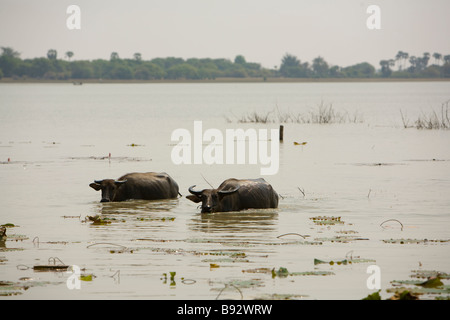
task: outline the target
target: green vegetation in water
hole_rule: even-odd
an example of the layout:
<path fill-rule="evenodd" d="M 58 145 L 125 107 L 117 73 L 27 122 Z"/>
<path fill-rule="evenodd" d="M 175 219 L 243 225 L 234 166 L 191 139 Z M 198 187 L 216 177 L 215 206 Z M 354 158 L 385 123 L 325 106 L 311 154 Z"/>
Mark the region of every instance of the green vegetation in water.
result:
<path fill-rule="evenodd" d="M 17 226 L 11 223 L 8 223 L 0 225 L 0 227 L 10 228 L 14 227 L 18 227 Z"/>
<path fill-rule="evenodd" d="M 365 238 L 353 236 L 346 235 L 348 236 L 341 236 L 329 237 L 315 238 L 316 241 L 325 242 L 330 241 L 328 242 L 337 243 L 348 243 L 353 241 L 366 240 L 370 240 L 367 238 Z"/>
<path fill-rule="evenodd" d="M 389 293 L 395 293 L 391 300 L 406 299 L 417 299 L 424 294 L 426 298 L 431 297 L 438 299 L 450 299 L 450 285 L 445 284 L 442 280 L 446 280 L 450 279 L 449 273 L 429 270 L 412 270 L 411 278 L 416 278 L 417 280 L 412 279 L 408 280 L 394 280 L 390 283 L 394 286 L 385 291 Z"/>
<path fill-rule="evenodd" d="M 317 216 L 309 218 L 317 225 L 331 225 L 344 224 L 344 221 L 341 221 L 341 217 L 327 216 Z"/>
<path fill-rule="evenodd" d="M 378 292 L 375 292 L 362 299 L 363 300 L 382 300 L 380 295 L 379 292 L 381 291 L 376 291 Z"/>
<path fill-rule="evenodd" d="M 282 294 L 275 293 L 271 294 L 266 294 L 256 298 L 256 300 L 296 300 L 303 299 L 308 297 L 308 295 L 292 294 Z"/>
<path fill-rule="evenodd" d="M 34 267 L 33 265 L 33 270 L 37 272 L 56 272 L 67 271 L 70 267 L 71 266 L 63 265 L 35 265 Z"/>
<path fill-rule="evenodd" d="M 417 300 L 419 299 L 417 295 L 413 295 L 410 291 L 406 290 L 402 290 L 404 291 L 397 292 L 391 297 L 387 300 Z M 382 300 L 381 296 L 380 295 L 380 291 L 378 291 L 373 293 L 362 299 L 363 300 Z"/>
<path fill-rule="evenodd" d="M 168 284 L 172 287 L 174 287 L 176 286 L 175 275 L 176 277 L 176 272 L 172 271 L 173 272 L 169 272 L 170 278 L 170 284 Z M 161 280 L 163 280 L 163 283 L 166 284 L 168 280 L 168 275 L 167 273 L 163 273 Z M 183 281 L 183 278 L 182 279 Z"/>
<path fill-rule="evenodd" d="M 124 219 L 119 219 L 107 217 L 103 217 L 99 215 L 95 215 L 97 216 L 87 216 L 86 219 L 88 221 L 92 221 L 92 225 L 108 225 L 112 223 L 113 222 L 126 222 L 126 220 Z"/>
<path fill-rule="evenodd" d="M 169 217 L 153 218 L 148 218 L 138 217 L 140 218 L 136 218 L 136 220 L 141 221 L 163 221 L 161 222 L 170 221 L 175 221 L 176 218 L 174 217 Z"/>
<path fill-rule="evenodd" d="M 435 277 L 439 277 L 441 279 L 450 279 L 450 273 L 448 273 L 432 270 L 411 270 L 412 274 L 411 277 L 416 278 L 423 278 L 427 279 Z"/>
<path fill-rule="evenodd" d="M 365 259 L 357 258 L 343 259 L 331 260 L 327 261 L 314 258 L 314 265 L 324 264 L 333 265 L 344 265 L 358 263 L 373 263 L 377 261 L 373 259 Z"/>
<path fill-rule="evenodd" d="M 60 284 L 60 282 L 37 281 L 30 278 L 21 278 L 22 281 L 18 282 L 6 281 L 0 281 L 0 296 L 14 296 L 23 294 L 23 291 L 27 291 L 29 288 L 36 287 L 40 287 L 49 285 L 54 284 Z"/>
<path fill-rule="evenodd" d="M 363 123 L 363 116 L 357 112 L 350 114 L 347 112 L 342 112 L 335 109 L 332 104 L 326 105 L 322 101 L 315 109 L 311 110 L 307 113 L 300 113 L 296 114 L 291 112 L 282 112 L 277 108 L 276 110 L 265 112 L 254 112 L 237 117 L 234 115 L 235 119 L 228 117 L 225 119 L 230 123 L 234 122 L 243 123 L 288 123 L 311 124 L 333 124 L 356 123 Z M 300 145 L 304 146 L 308 143 L 306 142 L 299 143 L 294 141 L 294 145 Z"/>
<path fill-rule="evenodd" d="M 279 267 L 278 271 L 274 268 L 256 268 L 252 269 L 242 270 L 243 273 L 256 273 L 269 274 L 274 278 L 278 277 L 281 278 L 285 278 L 289 276 L 321 276 L 334 275 L 334 273 L 333 272 L 325 271 L 315 271 L 293 272 L 289 272 L 287 268 L 283 267 Z"/>
<path fill-rule="evenodd" d="M 0 241 L 4 240 L 5 238 L 6 240 L 6 228 L 4 227 L 0 227 Z"/>
<path fill-rule="evenodd" d="M 92 274 L 83 274 L 81 275 L 80 275 L 79 279 L 82 281 L 90 282 L 94 280 L 92 279 L 96 277 Z"/>
<path fill-rule="evenodd" d="M 386 239 L 382 240 L 384 243 L 395 244 L 430 244 L 443 243 L 450 242 L 450 239 Z"/>
<path fill-rule="evenodd" d="M 401 109 L 400 112 L 403 123 L 404 128 L 409 128 L 414 127 L 418 129 L 450 129 L 450 105 L 449 107 L 450 100 L 442 103 L 440 113 L 433 110 L 428 114 L 423 113 L 419 115 L 417 119 L 414 123 L 414 125 L 410 125 L 410 121 L 405 112 L 405 115 Z"/>

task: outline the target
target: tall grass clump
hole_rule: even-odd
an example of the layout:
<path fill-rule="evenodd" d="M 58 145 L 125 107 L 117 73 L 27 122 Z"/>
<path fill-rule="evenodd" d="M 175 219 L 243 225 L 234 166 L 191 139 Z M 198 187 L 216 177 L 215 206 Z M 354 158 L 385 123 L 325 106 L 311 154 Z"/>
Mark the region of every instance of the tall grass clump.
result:
<path fill-rule="evenodd" d="M 409 119 L 403 113 L 401 109 L 400 111 L 404 128 L 416 127 L 418 129 L 450 129 L 450 105 L 449 107 L 450 100 L 449 100 L 441 104 L 441 109 L 439 113 L 433 110 L 428 114 L 423 113 L 418 117 L 413 126 L 409 126 Z"/>
<path fill-rule="evenodd" d="M 235 116 L 237 123 L 288 123 L 311 124 L 325 124 L 348 123 L 359 123 L 363 122 L 362 116 L 356 112 L 352 115 L 347 112 L 341 112 L 336 110 L 331 103 L 327 105 L 322 102 L 317 107 L 317 108 L 306 113 L 281 112 L 277 106 L 275 110 L 267 112 L 255 112 L 238 117 Z M 233 122 L 233 120 L 226 116 L 227 122 Z"/>

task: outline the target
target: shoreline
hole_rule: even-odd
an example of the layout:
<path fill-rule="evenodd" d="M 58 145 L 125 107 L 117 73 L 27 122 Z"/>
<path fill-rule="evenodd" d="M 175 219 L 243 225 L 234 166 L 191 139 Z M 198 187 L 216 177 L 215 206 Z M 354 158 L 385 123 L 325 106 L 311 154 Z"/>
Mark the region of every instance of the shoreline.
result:
<path fill-rule="evenodd" d="M 224 78 L 208 79 L 194 80 L 186 79 L 172 80 L 168 79 L 152 80 L 140 80 L 132 79 L 128 80 L 122 79 L 78 79 L 62 80 L 40 79 L 20 79 L 4 78 L 0 79 L 0 84 L 7 83 L 46 83 L 51 84 L 55 83 L 80 85 L 83 84 L 120 84 L 173 83 L 254 83 L 324 83 L 331 82 L 335 83 L 340 82 L 346 83 L 359 82 L 445 82 L 450 81 L 450 78 L 266 78 L 266 79 L 258 77 L 259 78 Z"/>

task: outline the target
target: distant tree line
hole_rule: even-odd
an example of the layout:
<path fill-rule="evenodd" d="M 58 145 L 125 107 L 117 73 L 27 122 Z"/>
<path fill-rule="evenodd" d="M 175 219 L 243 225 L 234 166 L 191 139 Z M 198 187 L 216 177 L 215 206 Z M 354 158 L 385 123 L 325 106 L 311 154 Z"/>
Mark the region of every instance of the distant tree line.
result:
<path fill-rule="evenodd" d="M 46 57 L 30 59 L 20 59 L 20 53 L 9 47 L 1 47 L 0 64 L 0 78 L 26 79 L 30 78 L 35 79 L 61 80 L 82 79 L 153 80 L 176 80 L 181 79 L 194 80 L 224 78 L 273 78 L 277 77 L 292 78 L 434 78 L 450 78 L 450 55 L 443 56 L 438 53 L 431 55 L 425 52 L 422 57 L 411 56 L 400 50 L 394 59 L 380 60 L 380 70 L 365 61 L 348 67 L 331 66 L 320 55 L 311 62 L 302 62 L 295 56 L 287 53 L 283 57 L 279 68 L 275 67 L 271 69 L 263 68 L 259 63 L 249 62 L 241 55 L 237 55 L 233 61 L 226 59 L 194 58 L 186 59 L 172 57 L 143 60 L 140 53 L 135 53 L 132 58 L 121 58 L 117 52 L 112 52 L 109 60 L 102 59 L 90 60 L 72 60 L 74 53 L 70 51 L 66 52 L 63 59 L 58 59 L 58 52 L 53 49 L 48 50 Z M 434 63 L 430 64 L 431 56 Z"/>

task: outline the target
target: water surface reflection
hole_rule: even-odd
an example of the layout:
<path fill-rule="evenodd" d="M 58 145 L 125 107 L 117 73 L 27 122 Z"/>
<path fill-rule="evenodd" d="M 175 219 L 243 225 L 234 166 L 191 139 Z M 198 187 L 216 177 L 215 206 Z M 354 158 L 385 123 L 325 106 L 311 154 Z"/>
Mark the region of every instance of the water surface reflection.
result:
<path fill-rule="evenodd" d="M 263 233 L 272 231 L 275 229 L 277 222 L 278 214 L 277 210 L 271 209 L 264 209 L 262 210 L 247 210 L 239 212 L 222 212 L 211 214 L 201 214 L 194 216 L 189 224 L 189 229 L 192 231 L 197 231 L 207 233 L 220 233 L 227 232 L 231 233 L 234 232 L 242 234 L 243 233 Z"/>

